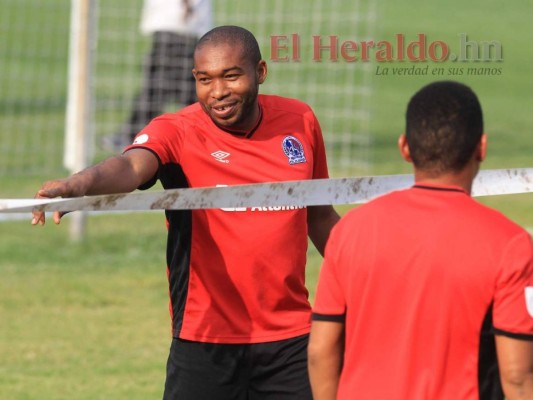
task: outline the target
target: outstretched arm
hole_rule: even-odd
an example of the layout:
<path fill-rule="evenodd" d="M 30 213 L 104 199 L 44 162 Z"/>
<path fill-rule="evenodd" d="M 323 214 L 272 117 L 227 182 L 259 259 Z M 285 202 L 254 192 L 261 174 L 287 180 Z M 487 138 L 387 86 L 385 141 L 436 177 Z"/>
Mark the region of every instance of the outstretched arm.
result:
<path fill-rule="evenodd" d="M 112 157 L 105 160 L 100 163 L 83 170 L 67 178 L 45 182 L 37 193 L 35 198 L 76 197 L 88 195 L 93 195 L 131 192 L 150 179 L 156 174 L 158 167 L 158 161 L 155 155 L 146 149 L 133 149 L 121 155 Z M 45 225 L 45 212 L 34 212 L 32 222 L 33 226 L 38 224 Z M 60 222 L 63 213 L 55 212 L 53 217 L 56 224 Z"/>
<path fill-rule="evenodd" d="M 533 399 L 533 341 L 515 339 L 510 337 L 500 335 L 496 335 L 495 339 L 502 386 L 507 400 L 520 400 Z"/>

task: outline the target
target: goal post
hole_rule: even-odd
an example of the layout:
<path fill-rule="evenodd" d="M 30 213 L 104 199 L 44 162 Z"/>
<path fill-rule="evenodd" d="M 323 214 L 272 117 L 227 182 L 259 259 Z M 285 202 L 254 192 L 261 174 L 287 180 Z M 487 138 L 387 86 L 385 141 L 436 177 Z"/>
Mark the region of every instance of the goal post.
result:
<path fill-rule="evenodd" d="M 93 153 L 92 120 L 92 105 L 93 99 L 92 82 L 93 56 L 96 31 L 97 0 L 71 0 L 70 37 L 69 53 L 68 86 L 65 129 L 64 156 L 64 165 L 71 174 L 86 168 L 92 160 Z M 86 212 L 73 213 L 70 219 L 70 238 L 77 241 L 82 239 L 84 235 L 86 222 Z"/>
<path fill-rule="evenodd" d="M 94 43 L 96 36 L 96 14 L 97 0 L 71 0 L 70 34 L 68 68 L 68 86 L 66 111 L 65 136 L 63 162 L 65 167 L 72 173 L 76 172 L 86 167 L 91 160 L 93 154 L 91 133 L 92 119 L 92 102 L 93 98 L 92 83 L 92 74 Z"/>

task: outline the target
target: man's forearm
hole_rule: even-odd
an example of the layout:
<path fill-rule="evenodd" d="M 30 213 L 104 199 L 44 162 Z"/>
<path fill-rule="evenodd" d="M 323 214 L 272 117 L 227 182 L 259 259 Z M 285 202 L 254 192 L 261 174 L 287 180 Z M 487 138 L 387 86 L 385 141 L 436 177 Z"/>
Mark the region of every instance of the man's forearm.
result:
<path fill-rule="evenodd" d="M 513 379 L 507 378 L 502 382 L 505 396 L 506 396 L 506 400 L 529 400 L 533 399 L 533 374 L 530 374 L 526 376 L 521 376 L 520 379 Z"/>
<path fill-rule="evenodd" d="M 313 321 L 312 324 L 309 344 L 308 349 L 308 366 L 313 396 L 314 400 L 335 400 L 337 395 L 337 391 L 344 358 L 344 324 L 335 322 L 317 321 Z"/>
<path fill-rule="evenodd" d="M 118 193 L 124 193 L 133 191 L 143 183 L 142 181 L 132 168 L 129 160 L 122 156 L 116 156 L 105 160 L 70 177 L 70 184 L 77 186 L 80 193 L 83 192 L 83 195 L 92 195 Z"/>
<path fill-rule="evenodd" d="M 507 400 L 520 400 L 533 399 L 533 341 L 525 340 L 521 340 L 501 335 L 496 335 L 495 338 L 498 357 L 501 383 Z"/>
<path fill-rule="evenodd" d="M 310 354 L 309 363 L 309 372 L 314 400 L 335 400 L 336 398 L 342 361 L 339 354 L 329 354 L 315 357 Z"/>

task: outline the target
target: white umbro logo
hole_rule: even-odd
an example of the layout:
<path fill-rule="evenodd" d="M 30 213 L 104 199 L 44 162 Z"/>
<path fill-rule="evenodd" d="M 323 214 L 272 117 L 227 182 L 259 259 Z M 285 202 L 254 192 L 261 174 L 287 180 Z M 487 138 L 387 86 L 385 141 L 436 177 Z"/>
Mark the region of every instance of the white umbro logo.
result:
<path fill-rule="evenodd" d="M 226 152 L 219 150 L 212 153 L 210 154 L 218 161 L 224 163 L 229 163 L 229 160 L 225 159 L 231 154 Z"/>

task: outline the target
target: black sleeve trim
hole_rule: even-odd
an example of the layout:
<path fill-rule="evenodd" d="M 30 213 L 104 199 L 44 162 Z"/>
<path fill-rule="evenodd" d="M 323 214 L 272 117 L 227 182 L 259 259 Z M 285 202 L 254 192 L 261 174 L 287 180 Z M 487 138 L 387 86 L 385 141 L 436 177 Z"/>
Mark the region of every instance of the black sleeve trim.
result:
<path fill-rule="evenodd" d="M 312 320 L 315 321 L 324 321 L 335 322 L 344 323 L 346 315 L 345 314 L 335 315 L 313 313 L 312 316 Z"/>
<path fill-rule="evenodd" d="M 500 335 L 516 339 L 531 341 L 533 341 L 533 335 L 529 334 L 521 334 L 508 332 L 494 328 L 493 327 L 493 331 L 495 335 Z"/>

